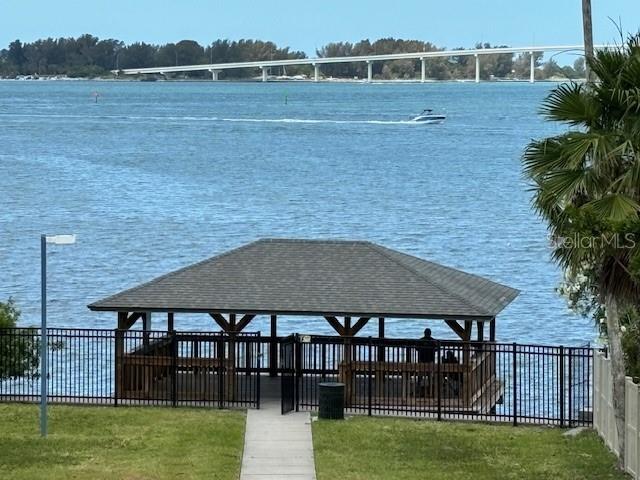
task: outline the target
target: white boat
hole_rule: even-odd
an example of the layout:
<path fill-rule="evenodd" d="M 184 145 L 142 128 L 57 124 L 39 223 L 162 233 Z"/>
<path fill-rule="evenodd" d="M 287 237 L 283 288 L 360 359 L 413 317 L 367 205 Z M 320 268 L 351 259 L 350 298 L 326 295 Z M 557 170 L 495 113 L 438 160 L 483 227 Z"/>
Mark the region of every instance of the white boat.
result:
<path fill-rule="evenodd" d="M 432 109 L 424 109 L 423 112 L 411 119 L 411 121 L 420 123 L 433 124 L 443 123 L 446 119 L 446 115 L 442 114 L 434 113 Z"/>

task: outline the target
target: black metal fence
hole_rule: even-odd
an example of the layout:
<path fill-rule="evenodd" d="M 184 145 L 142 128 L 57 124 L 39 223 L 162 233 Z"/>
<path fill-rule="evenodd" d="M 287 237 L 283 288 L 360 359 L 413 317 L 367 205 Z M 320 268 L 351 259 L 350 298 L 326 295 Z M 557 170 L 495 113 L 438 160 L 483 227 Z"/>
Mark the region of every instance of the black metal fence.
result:
<path fill-rule="evenodd" d="M 345 400 L 347 411 L 372 415 L 402 415 L 449 419 L 465 419 L 519 423 L 553 424 L 561 426 L 588 425 L 592 423 L 592 393 L 593 351 L 587 347 L 563 347 L 480 342 L 459 342 L 437 341 L 432 344 L 406 340 L 301 336 L 297 345 L 297 368 L 298 408 L 313 409 L 318 408 L 318 386 L 320 382 L 337 381 L 345 384 Z"/>
<path fill-rule="evenodd" d="M 223 407 L 259 407 L 261 396 L 261 373 L 279 374 L 284 381 L 283 410 L 318 408 L 318 384 L 325 381 L 345 382 L 347 412 L 374 415 L 402 415 L 441 419 L 465 419 L 562 425 L 588 425 L 592 424 L 593 352 L 589 347 L 544 346 L 483 342 L 461 342 L 439 341 L 430 345 L 414 340 L 300 335 L 274 339 L 256 334 L 229 335 L 219 332 L 145 332 L 137 330 L 48 329 L 48 399 L 61 402 L 117 405 L 121 404 L 192 405 Z M 0 401 L 38 401 L 40 394 L 39 329 L 0 329 Z"/>
<path fill-rule="evenodd" d="M 259 334 L 241 334 L 232 336 L 219 332 L 204 332 L 190 333 L 128 330 L 56 329 L 47 329 L 48 381 L 47 395 L 50 400 L 61 402 L 117 405 L 122 404 L 191 405 L 227 407 L 242 406 L 260 408 L 260 375 L 262 356 L 262 343 Z M 40 329 L 0 329 L 0 399 L 7 401 L 36 401 L 40 396 L 40 364 L 39 359 Z"/>

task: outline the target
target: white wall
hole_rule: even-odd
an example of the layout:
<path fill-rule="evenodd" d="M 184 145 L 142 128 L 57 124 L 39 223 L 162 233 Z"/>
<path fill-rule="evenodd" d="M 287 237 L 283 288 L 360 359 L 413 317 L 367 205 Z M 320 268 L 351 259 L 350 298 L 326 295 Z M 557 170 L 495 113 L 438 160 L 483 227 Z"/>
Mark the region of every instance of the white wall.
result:
<path fill-rule="evenodd" d="M 596 352 L 594 359 L 594 427 L 603 439 L 605 443 L 614 453 L 618 454 L 618 446 L 614 413 L 612 401 L 612 379 L 610 359 L 606 358 L 602 352 Z M 640 479 L 640 471 L 638 459 L 640 455 L 639 425 L 640 421 L 640 385 L 634 384 L 630 377 L 626 377 L 625 386 L 625 416 L 626 426 L 625 433 L 626 437 L 625 446 L 625 470 L 632 475 L 634 479 Z"/>

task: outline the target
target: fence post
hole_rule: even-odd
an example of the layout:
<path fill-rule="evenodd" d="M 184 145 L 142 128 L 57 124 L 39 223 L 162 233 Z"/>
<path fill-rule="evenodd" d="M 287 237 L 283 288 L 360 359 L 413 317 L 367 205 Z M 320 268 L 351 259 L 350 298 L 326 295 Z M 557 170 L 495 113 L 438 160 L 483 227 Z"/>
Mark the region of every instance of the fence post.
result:
<path fill-rule="evenodd" d="M 257 405 L 256 409 L 260 409 L 261 391 L 261 382 L 260 384 L 262 357 L 262 350 L 261 335 L 258 331 L 257 338 L 257 343 L 254 344 L 257 346 L 257 353 L 256 351 L 257 359 L 257 382 L 256 386 L 257 392 L 257 400 L 256 398 Z"/>
<path fill-rule="evenodd" d="M 574 409 L 573 400 L 573 393 L 572 382 L 573 378 L 572 365 L 572 359 L 575 349 L 573 348 L 568 348 L 568 426 L 572 428 L 573 418 L 573 407 Z"/>
<path fill-rule="evenodd" d="M 559 402 L 560 424 L 560 428 L 564 427 L 564 418 L 565 414 L 564 401 L 564 380 L 565 382 L 564 373 L 564 348 L 561 344 L 559 347 L 559 379 L 558 392 Z"/>
<path fill-rule="evenodd" d="M 114 365 L 115 369 L 114 376 L 114 406 L 118 407 L 118 400 L 121 393 L 122 378 L 124 345 L 124 332 L 118 328 L 114 330 L 115 335 L 114 354 L 115 360 Z"/>
<path fill-rule="evenodd" d="M 224 353 L 225 345 L 223 336 L 220 332 L 218 335 L 217 349 L 218 367 L 218 405 L 221 410 L 224 406 L 224 389 L 225 375 L 224 371 L 225 351 Z"/>
<path fill-rule="evenodd" d="M 175 330 L 173 330 L 169 333 L 171 341 L 171 361 L 172 383 L 172 390 L 171 395 L 172 407 L 176 408 L 177 402 L 177 379 L 178 375 L 177 368 L 178 346 L 176 334 Z"/>
<path fill-rule="evenodd" d="M 372 416 L 372 338 L 373 337 L 369 336 L 368 349 L 368 416 Z"/>
<path fill-rule="evenodd" d="M 323 382 L 326 378 L 326 344 L 322 342 L 321 347 L 321 368 L 322 372 L 321 373 Z"/>
<path fill-rule="evenodd" d="M 294 363 L 293 367 L 294 371 L 294 380 L 295 402 L 295 409 L 297 413 L 299 410 L 299 397 L 300 387 L 299 382 L 302 375 L 301 352 L 302 346 L 298 334 L 296 334 L 294 338 Z"/>
<path fill-rule="evenodd" d="M 512 347 L 513 363 L 512 379 L 513 387 L 513 425 L 517 427 L 517 385 L 517 344 L 514 342 Z"/>
<path fill-rule="evenodd" d="M 443 382 L 441 372 L 441 361 L 442 359 L 440 349 L 441 349 L 440 342 L 441 341 L 437 341 L 436 348 L 437 373 L 436 377 L 437 395 L 437 420 L 440 421 L 442 417 L 441 406 L 441 390 Z"/>

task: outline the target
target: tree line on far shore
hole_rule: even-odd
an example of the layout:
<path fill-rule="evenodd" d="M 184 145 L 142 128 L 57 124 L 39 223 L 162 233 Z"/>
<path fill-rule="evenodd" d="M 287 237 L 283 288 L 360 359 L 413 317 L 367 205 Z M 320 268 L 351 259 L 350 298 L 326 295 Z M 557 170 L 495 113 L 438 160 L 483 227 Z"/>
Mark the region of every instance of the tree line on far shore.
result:
<path fill-rule="evenodd" d="M 113 39 L 102 39 L 86 34 L 76 38 L 42 39 L 29 43 L 16 40 L 0 51 L 0 77 L 12 78 L 21 75 L 44 76 L 63 75 L 71 77 L 109 77 L 112 70 L 133 68 L 307 58 L 303 51 L 293 51 L 288 47 L 280 47 L 269 41 L 245 39 L 234 41 L 219 39 L 204 47 L 192 40 L 157 45 L 140 42 L 129 44 Z M 388 38 L 373 41 L 363 40 L 355 43 L 345 42 L 329 43 L 316 51 L 317 56 L 326 57 L 386 54 L 445 50 L 429 42 Z M 530 54 L 491 54 L 481 56 L 480 78 L 521 79 L 529 78 Z M 462 55 L 448 58 L 433 58 L 426 61 L 426 78 L 438 80 L 475 78 L 475 57 Z M 386 79 L 413 79 L 421 76 L 421 61 L 416 59 L 373 62 L 373 78 Z M 584 77 L 584 61 L 581 56 L 570 66 L 560 66 L 553 58 L 543 63 L 541 54 L 535 54 L 536 78 L 564 77 L 573 79 Z M 362 62 L 322 65 L 322 73 L 325 77 L 348 78 L 363 78 L 367 76 L 367 65 Z M 271 68 L 270 75 L 311 75 L 313 68 L 309 65 Z M 259 73 L 253 69 L 222 70 L 219 79 L 235 79 L 254 77 Z M 207 78 L 209 72 L 183 72 L 172 78 Z M 497 48 L 488 43 L 477 43 L 474 48 Z"/>

